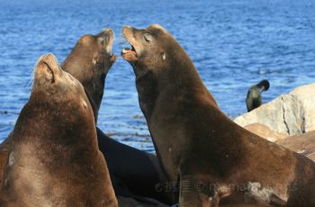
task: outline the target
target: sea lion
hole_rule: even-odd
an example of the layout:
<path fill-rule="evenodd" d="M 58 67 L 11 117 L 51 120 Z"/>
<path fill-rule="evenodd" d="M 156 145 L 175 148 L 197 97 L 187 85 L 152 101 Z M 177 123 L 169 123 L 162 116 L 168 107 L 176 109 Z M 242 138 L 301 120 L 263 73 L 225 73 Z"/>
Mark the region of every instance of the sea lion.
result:
<path fill-rule="evenodd" d="M 89 35 L 91 34 L 84 35 L 78 40 L 74 48 L 68 56 L 61 67 L 67 72 L 68 72 L 82 83 L 92 106 L 94 113 L 95 120 L 97 120 L 98 112 L 103 94 L 104 88 L 104 83 L 107 73 L 118 56 L 112 55 L 112 48 L 114 37 L 113 31 L 109 28 L 104 28 L 103 31 L 96 35 Z M 9 149 L 11 143 L 9 134 L 7 139 L 0 145 L 0 169 L 2 169 L 7 159 Z M 2 181 L 1 173 L 0 176 L 0 185 Z"/>
<path fill-rule="evenodd" d="M 152 198 L 157 200 L 166 204 L 173 204 L 177 202 L 176 198 L 173 191 L 162 189 L 162 186 L 167 183 L 167 178 L 156 156 L 121 143 L 105 135 L 101 130 L 97 128 L 99 148 L 105 156 L 111 177 L 113 185 L 116 195 L 119 195 L 127 197 L 135 198 L 139 200 L 146 200 L 142 197 Z"/>
<path fill-rule="evenodd" d="M 276 206 L 315 206 L 315 167 L 312 161 L 296 153 L 263 139 L 239 126 L 229 119 L 218 107 L 199 76 L 191 60 L 184 50 L 170 34 L 166 29 L 159 25 L 152 25 L 144 29 L 137 29 L 126 25 L 121 31 L 132 48 L 122 50 L 122 57 L 132 65 L 135 75 L 140 107 L 146 119 L 157 154 L 170 180 L 179 182 L 180 188 L 179 205 L 183 207 L 218 206 L 224 197 L 228 198 L 235 194 L 240 194 L 241 200 L 253 200 L 257 203 L 264 203 Z"/>
<path fill-rule="evenodd" d="M 153 198 L 166 203 L 171 204 L 174 202 L 170 193 L 162 192 L 156 190 L 156 185 L 166 182 L 166 177 L 163 173 L 156 156 L 118 142 L 104 134 L 98 127 L 97 133 L 99 148 L 105 156 L 116 195 L 131 197 L 146 197 Z M 116 56 L 112 54 L 112 48 L 114 35 L 111 29 L 107 28 L 97 35 L 85 35 L 80 38 L 71 52 L 62 65 L 63 69 L 68 72 L 80 81 L 83 85 L 93 107 L 95 117 L 97 122 L 98 113 L 101 103 L 103 97 L 103 93 L 105 85 L 105 79 L 109 70 L 116 59 Z"/>
<path fill-rule="evenodd" d="M 261 94 L 263 91 L 267 91 L 269 89 L 270 85 L 269 81 L 267 80 L 262 80 L 257 84 L 250 87 L 247 94 L 246 100 L 246 104 L 248 112 L 256 108 L 257 108 L 262 105 L 262 101 Z"/>
<path fill-rule="evenodd" d="M 93 108 L 95 118 L 97 121 L 98 113 L 103 96 L 104 87 L 105 81 L 106 76 L 109 70 L 117 58 L 117 56 L 112 53 L 112 48 L 114 39 L 114 35 L 113 31 L 109 28 L 105 28 L 102 32 L 96 35 L 85 35 L 81 37 L 75 46 L 62 65 L 63 69 L 68 72 L 81 82 L 88 95 L 90 99 L 91 104 Z"/>
<path fill-rule="evenodd" d="M 11 136 L 12 144 L 4 176 L 5 180 L 1 189 L 1 206 L 5 207 L 18 206 L 79 206 L 102 207 L 114 207 L 118 206 L 104 157 L 98 149 L 94 117 L 92 108 L 81 83 L 60 68 L 54 55 L 48 54 L 40 58 L 35 68 L 34 81 L 30 98 L 21 111 Z"/>

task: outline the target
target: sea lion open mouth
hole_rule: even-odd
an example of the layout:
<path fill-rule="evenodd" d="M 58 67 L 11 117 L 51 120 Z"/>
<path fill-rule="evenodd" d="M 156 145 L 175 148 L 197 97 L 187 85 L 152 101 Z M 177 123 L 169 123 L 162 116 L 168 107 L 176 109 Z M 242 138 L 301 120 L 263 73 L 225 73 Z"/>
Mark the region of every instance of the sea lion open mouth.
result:
<path fill-rule="evenodd" d="M 131 48 L 126 48 L 122 50 L 121 54 L 124 59 L 130 62 L 136 61 L 137 59 L 137 53 L 133 45 L 131 45 Z"/>
<path fill-rule="evenodd" d="M 127 48 L 126 48 L 122 50 L 122 56 L 125 60 L 129 62 L 133 62 L 137 60 L 137 55 L 136 51 L 132 48 L 131 49 Z"/>
<path fill-rule="evenodd" d="M 138 47 L 139 43 L 137 43 L 137 42 L 134 35 L 133 28 L 129 26 L 124 26 L 122 30 L 122 34 L 126 41 L 130 44 L 130 48 L 126 48 L 122 50 L 121 54 L 124 59 L 129 62 L 133 62 L 137 60 L 138 58 Z"/>
<path fill-rule="evenodd" d="M 122 51 L 123 54 L 130 52 L 136 53 L 134 54 L 137 55 L 136 52 L 136 51 L 133 45 L 130 45 L 130 48 L 124 48 Z"/>

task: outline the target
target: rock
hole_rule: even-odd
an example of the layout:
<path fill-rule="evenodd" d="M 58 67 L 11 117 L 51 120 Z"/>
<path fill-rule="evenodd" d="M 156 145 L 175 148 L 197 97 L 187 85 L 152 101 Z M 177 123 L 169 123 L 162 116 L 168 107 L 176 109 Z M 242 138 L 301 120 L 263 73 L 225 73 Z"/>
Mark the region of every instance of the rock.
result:
<path fill-rule="evenodd" d="M 297 135 L 288 137 L 282 140 L 278 140 L 276 143 L 285 147 L 298 153 L 302 154 L 306 156 L 312 160 L 315 161 L 315 131 L 312 131 L 301 135 Z"/>
<path fill-rule="evenodd" d="M 259 135 L 261 137 L 273 142 L 286 138 L 287 136 L 288 135 L 284 134 L 271 130 L 268 126 L 258 123 L 253 123 L 255 124 L 250 124 L 244 127 L 246 129 L 250 131 L 255 134 Z"/>
<path fill-rule="evenodd" d="M 241 126 L 245 127 L 244 126 L 255 123 L 259 123 L 268 126 L 272 130 L 284 134 L 292 136 L 302 134 L 310 131 L 315 130 L 315 84 L 311 84 L 299 87 L 287 94 L 281 96 L 268 103 L 263 105 L 256 109 L 242 115 L 234 119 L 235 122 Z"/>

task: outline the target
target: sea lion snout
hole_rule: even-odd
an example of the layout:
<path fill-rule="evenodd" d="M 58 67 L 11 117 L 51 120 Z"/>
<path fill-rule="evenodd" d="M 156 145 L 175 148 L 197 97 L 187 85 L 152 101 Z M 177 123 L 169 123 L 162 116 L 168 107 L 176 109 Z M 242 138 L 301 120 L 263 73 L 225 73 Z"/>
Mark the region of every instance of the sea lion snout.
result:
<path fill-rule="evenodd" d="M 133 32 L 131 31 L 135 28 L 131 27 L 133 26 L 127 25 L 122 28 L 122 33 L 125 34 L 129 32 Z"/>
<path fill-rule="evenodd" d="M 145 35 L 146 31 L 142 29 L 137 29 L 131 26 L 124 26 L 122 29 L 122 35 L 131 46 L 131 48 L 126 48 L 122 50 L 121 54 L 123 58 L 129 62 L 133 62 L 137 61 L 139 56 L 141 56 L 145 48 L 144 44 L 145 38 L 144 33 Z"/>
<path fill-rule="evenodd" d="M 102 31 L 102 32 L 97 35 L 97 39 L 102 45 L 105 49 L 106 52 L 110 55 L 112 55 L 112 50 L 114 39 L 114 33 L 112 29 L 110 28 L 104 28 Z"/>

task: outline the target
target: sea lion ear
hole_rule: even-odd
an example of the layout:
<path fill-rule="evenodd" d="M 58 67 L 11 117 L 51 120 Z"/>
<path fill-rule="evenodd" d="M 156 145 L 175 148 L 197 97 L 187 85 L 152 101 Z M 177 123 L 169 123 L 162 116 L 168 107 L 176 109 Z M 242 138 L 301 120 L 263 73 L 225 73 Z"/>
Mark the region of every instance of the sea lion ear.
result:
<path fill-rule="evenodd" d="M 53 54 L 49 53 L 42 56 L 38 59 L 35 69 L 35 78 L 43 78 L 47 81 L 51 81 L 49 82 L 54 83 L 55 81 L 55 76 L 59 71 L 60 70 L 58 64 L 58 62 L 56 58 Z"/>

